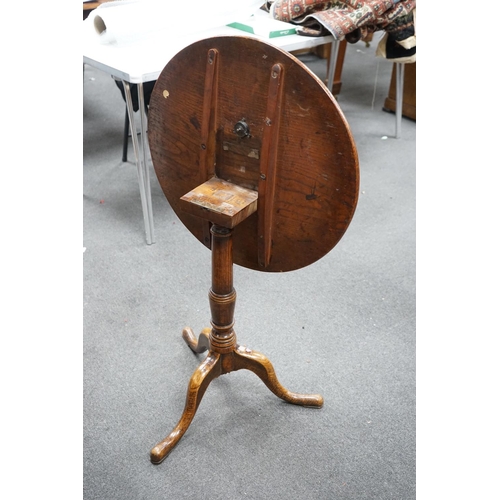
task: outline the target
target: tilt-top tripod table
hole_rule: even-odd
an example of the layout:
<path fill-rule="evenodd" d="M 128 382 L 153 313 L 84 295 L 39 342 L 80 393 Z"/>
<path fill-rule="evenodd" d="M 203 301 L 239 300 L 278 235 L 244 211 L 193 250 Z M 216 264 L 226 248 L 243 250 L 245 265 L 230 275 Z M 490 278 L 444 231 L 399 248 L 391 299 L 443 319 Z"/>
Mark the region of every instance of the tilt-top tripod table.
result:
<path fill-rule="evenodd" d="M 149 142 L 153 164 L 161 187 L 174 212 L 193 235 L 212 251 L 212 285 L 209 291 L 211 327 L 203 329 L 198 338 L 189 327 L 183 330 L 183 338 L 195 353 L 209 350 L 206 358 L 195 371 L 189 383 L 184 411 L 175 429 L 151 450 L 151 461 L 156 464 L 165 458 L 186 432 L 211 381 L 220 375 L 242 369 L 253 371 L 276 396 L 290 403 L 321 408 L 324 399 L 319 394 L 294 394 L 280 384 L 270 361 L 262 354 L 238 345 L 233 325 L 236 294 L 233 284 L 233 264 L 264 272 L 285 272 L 305 267 L 320 259 L 339 242 L 352 219 L 358 199 L 359 175 L 357 151 L 346 120 L 328 89 L 309 69 L 293 56 L 262 41 L 242 36 L 223 36 L 201 40 L 185 48 L 172 59 L 160 74 L 151 97 L 149 115 Z"/>

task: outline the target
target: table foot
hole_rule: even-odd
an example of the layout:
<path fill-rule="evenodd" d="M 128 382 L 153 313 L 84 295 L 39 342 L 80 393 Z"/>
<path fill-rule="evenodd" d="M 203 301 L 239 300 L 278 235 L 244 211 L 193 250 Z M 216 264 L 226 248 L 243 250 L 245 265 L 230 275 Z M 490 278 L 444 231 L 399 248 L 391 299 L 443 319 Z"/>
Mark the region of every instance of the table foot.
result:
<path fill-rule="evenodd" d="M 238 346 L 234 352 L 235 356 L 234 363 L 234 370 L 246 369 L 255 373 L 274 394 L 288 403 L 310 407 L 314 407 L 318 408 L 322 407 L 324 401 L 322 396 L 318 394 L 300 394 L 292 392 L 282 386 L 277 377 L 274 369 L 268 358 L 262 354 L 242 346 Z"/>
<path fill-rule="evenodd" d="M 153 448 L 150 453 L 150 459 L 152 463 L 157 464 L 161 463 L 172 450 L 185 433 L 192 421 L 203 396 L 210 382 L 220 374 L 220 369 L 217 370 L 221 354 L 210 352 L 200 366 L 196 369 L 191 378 L 189 383 L 184 411 L 177 425 L 171 433 L 162 441 Z"/>
<path fill-rule="evenodd" d="M 185 327 L 182 332 L 182 336 L 187 345 L 196 353 L 201 353 L 209 349 L 209 336 L 212 328 L 204 328 L 201 332 L 197 340 L 193 331 L 190 327 Z"/>

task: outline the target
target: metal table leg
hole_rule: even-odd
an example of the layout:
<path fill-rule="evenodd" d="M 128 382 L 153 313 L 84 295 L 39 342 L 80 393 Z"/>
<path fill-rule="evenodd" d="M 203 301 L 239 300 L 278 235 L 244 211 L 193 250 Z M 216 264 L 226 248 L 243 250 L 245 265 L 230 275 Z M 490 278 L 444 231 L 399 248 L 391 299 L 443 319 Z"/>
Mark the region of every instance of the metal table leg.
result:
<path fill-rule="evenodd" d="M 332 41 L 330 57 L 329 64 L 329 68 L 327 82 L 327 87 L 332 93 L 333 87 L 333 83 L 335 70 L 338 56 L 339 44 L 338 40 Z"/>
<path fill-rule="evenodd" d="M 153 244 L 155 241 L 150 182 L 149 170 L 147 163 L 147 140 L 146 138 L 147 130 L 143 86 L 142 82 L 138 84 L 139 107 L 141 127 L 141 147 L 139 141 L 134 119 L 134 114 L 130 86 L 129 82 L 123 81 L 124 86 L 131 133 L 132 140 L 136 161 L 140 193 L 145 227 L 146 239 L 147 244 Z"/>
<path fill-rule="evenodd" d="M 395 135 L 396 139 L 399 139 L 401 135 L 402 109 L 403 94 L 404 78 L 404 64 L 400 63 L 396 63 L 396 133 Z"/>

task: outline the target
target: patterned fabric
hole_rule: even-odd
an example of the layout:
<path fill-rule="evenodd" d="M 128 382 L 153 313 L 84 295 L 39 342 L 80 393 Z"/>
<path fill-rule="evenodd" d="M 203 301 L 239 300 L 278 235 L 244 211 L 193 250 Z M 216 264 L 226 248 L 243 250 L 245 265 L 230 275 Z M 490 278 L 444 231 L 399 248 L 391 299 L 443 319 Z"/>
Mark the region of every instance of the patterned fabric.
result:
<path fill-rule="evenodd" d="M 351 42 L 357 41 L 376 31 L 385 30 L 387 35 L 384 39 L 384 44 L 391 47 L 396 44 L 397 50 L 384 50 L 383 55 L 388 58 L 395 53 L 393 59 L 408 62 L 415 59 L 416 45 L 414 14 L 416 7 L 416 0 L 347 0 L 343 1 L 307 0 L 268 0 L 268 5 L 271 15 L 275 19 L 301 25 L 307 28 L 313 28 L 319 24 L 318 34 L 325 34 L 330 33 L 338 40 L 346 39 Z"/>

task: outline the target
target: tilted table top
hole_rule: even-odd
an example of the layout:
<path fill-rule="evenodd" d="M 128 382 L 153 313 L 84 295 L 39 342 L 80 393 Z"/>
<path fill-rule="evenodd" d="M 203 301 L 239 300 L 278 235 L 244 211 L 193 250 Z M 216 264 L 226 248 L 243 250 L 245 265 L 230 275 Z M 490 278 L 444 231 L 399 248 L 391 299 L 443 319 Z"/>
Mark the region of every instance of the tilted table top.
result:
<path fill-rule="evenodd" d="M 302 268 L 320 259 L 340 241 L 352 219 L 358 199 L 359 173 L 357 150 L 348 125 L 338 105 L 324 84 L 294 56 L 267 43 L 248 37 L 218 36 L 198 41 L 181 50 L 167 65 L 159 76 L 151 98 L 149 116 L 149 143 L 154 167 L 163 192 L 180 220 L 197 239 L 209 247 L 210 243 L 207 221 L 183 210 L 181 199 L 184 195 L 213 177 L 258 192 L 257 210 L 234 228 L 234 263 L 250 269 L 268 272 L 282 272 Z"/>

